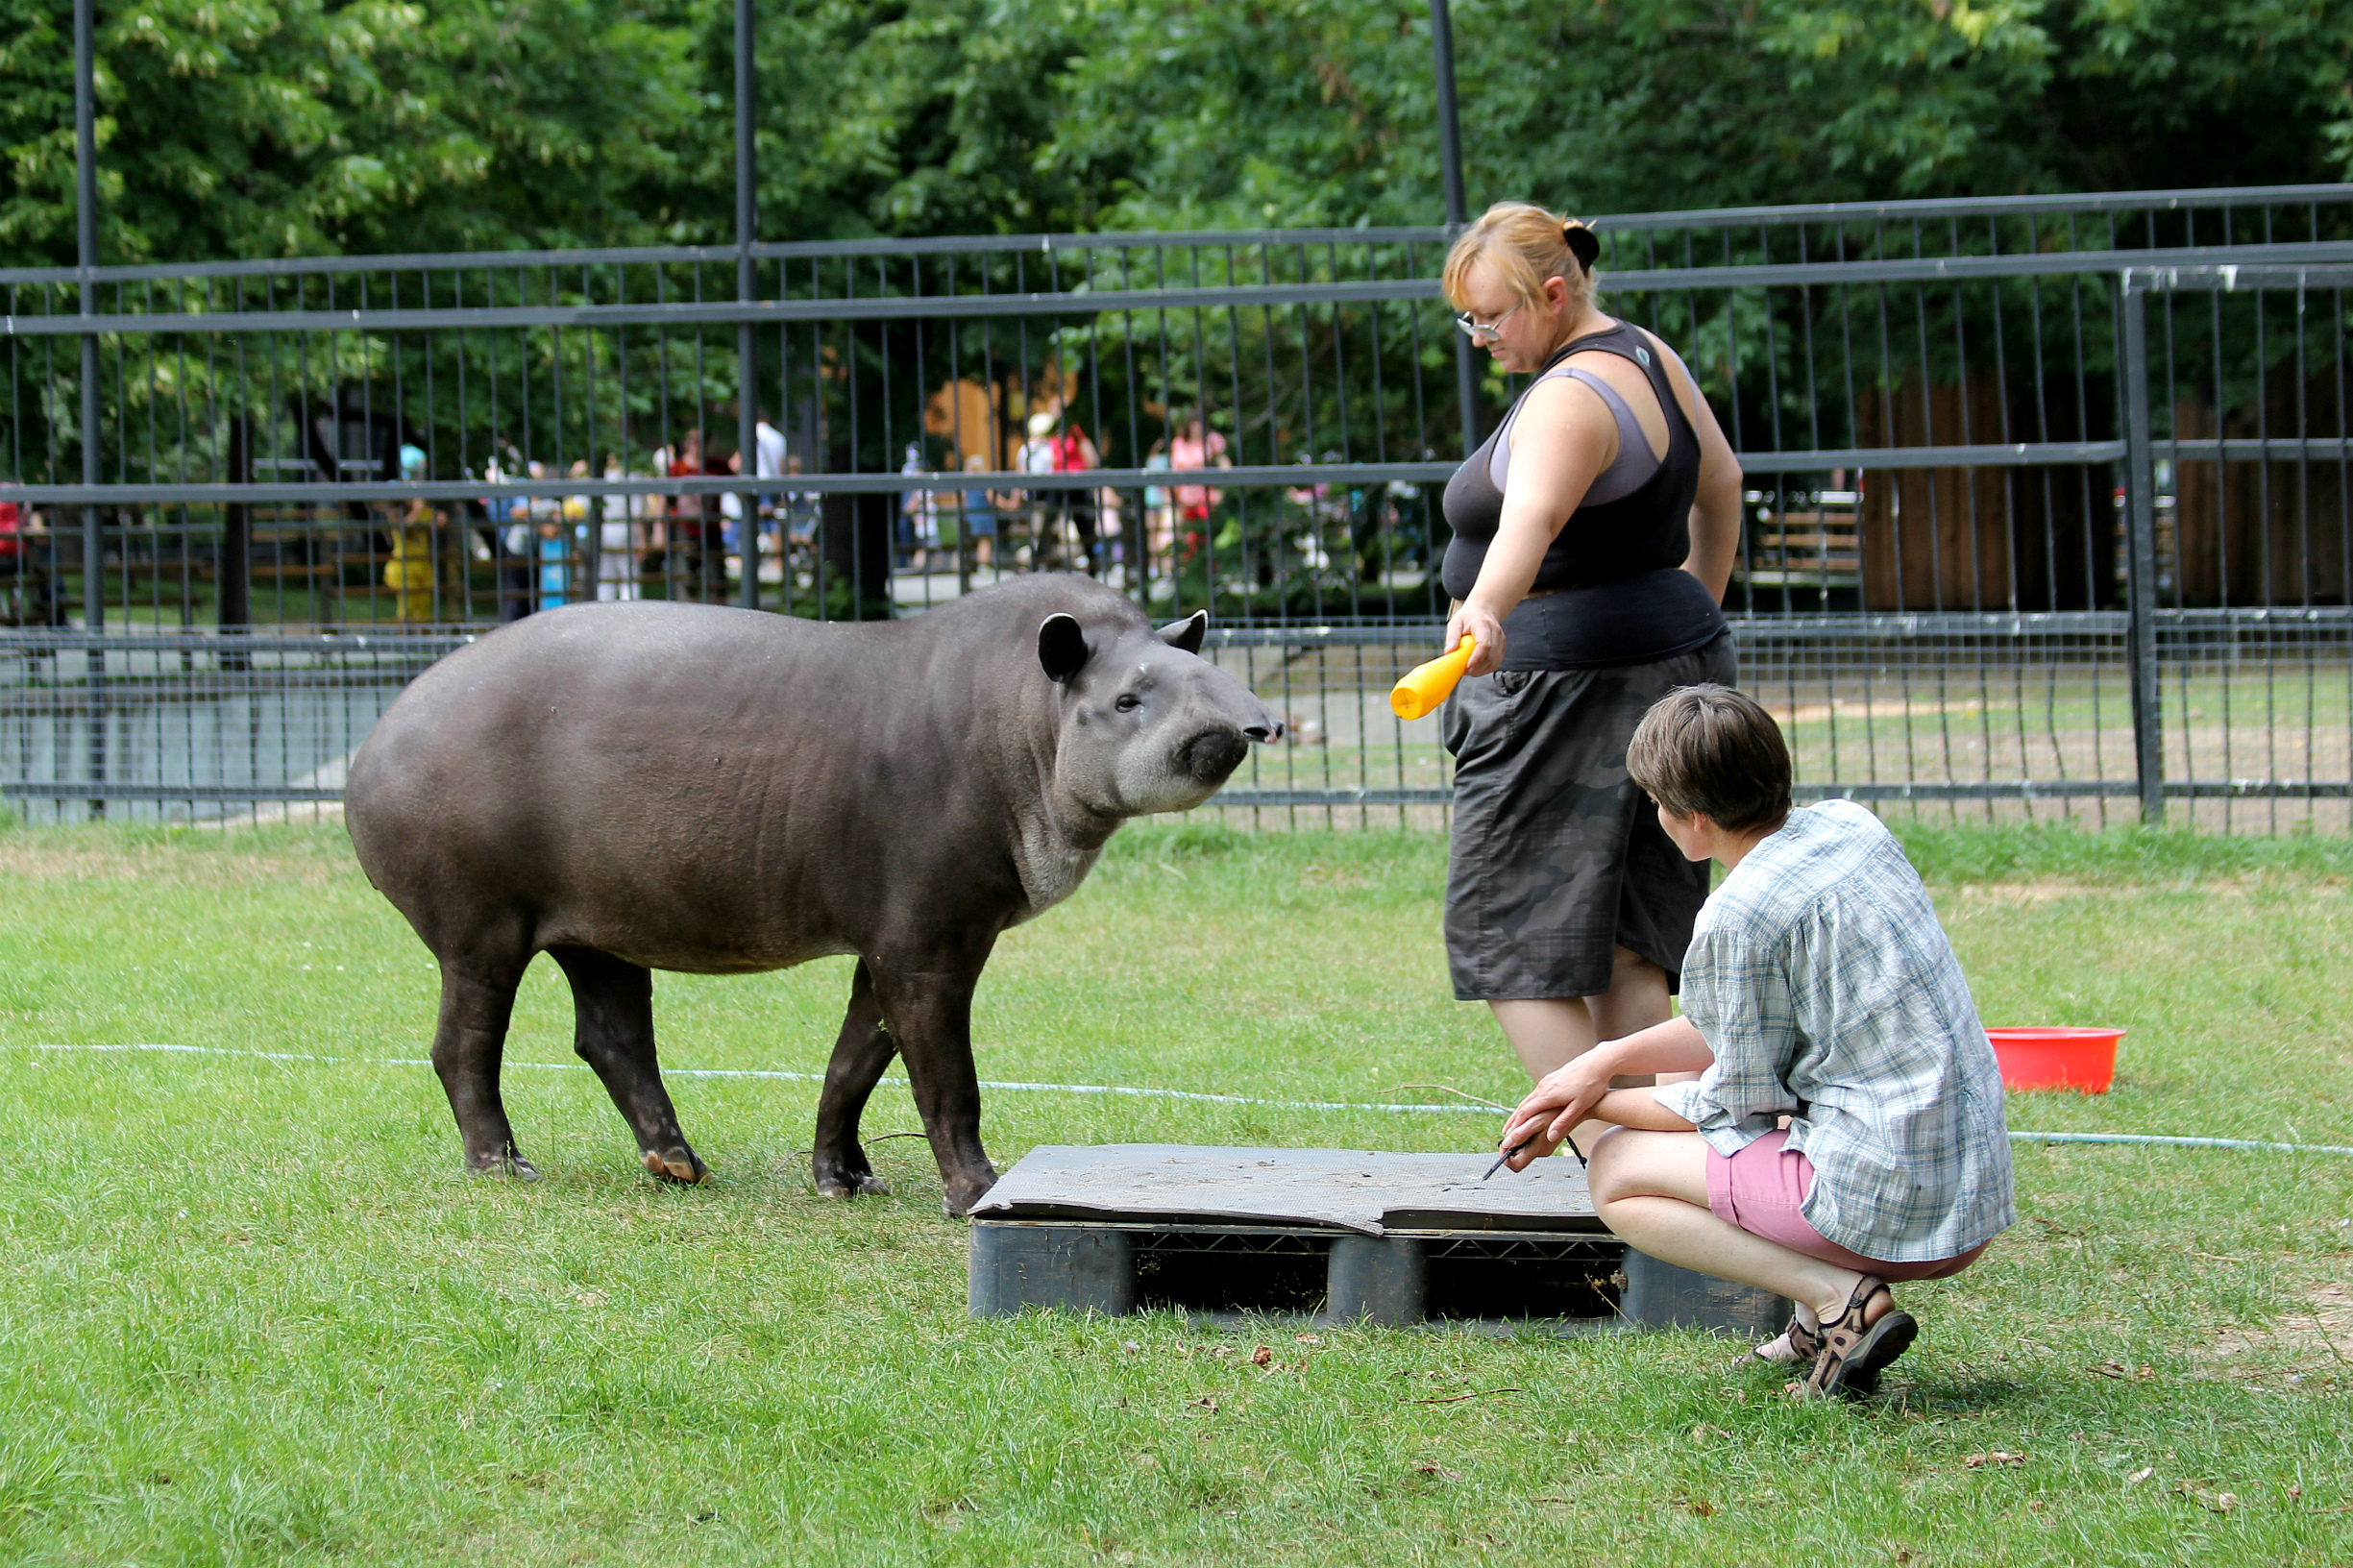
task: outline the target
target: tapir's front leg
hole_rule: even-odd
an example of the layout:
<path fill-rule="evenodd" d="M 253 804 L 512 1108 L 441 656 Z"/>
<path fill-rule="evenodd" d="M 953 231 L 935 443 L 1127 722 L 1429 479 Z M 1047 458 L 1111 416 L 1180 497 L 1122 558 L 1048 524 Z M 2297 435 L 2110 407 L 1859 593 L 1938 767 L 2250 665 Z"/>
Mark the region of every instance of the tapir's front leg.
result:
<path fill-rule="evenodd" d="M 877 993 L 890 1033 L 908 1070 L 912 1091 L 944 1182 L 944 1208 L 950 1217 L 962 1217 L 993 1186 L 997 1176 L 984 1150 L 979 1135 L 980 1098 L 970 1037 L 970 1006 L 979 966 L 947 969 L 892 968 L 887 958 L 875 974 Z"/>
<path fill-rule="evenodd" d="M 860 1120 L 868 1099 L 895 1053 L 896 1045 L 884 1026 L 869 965 L 861 959 L 855 967 L 851 994 L 821 1093 L 813 1154 L 813 1174 L 818 1193 L 829 1197 L 846 1197 L 860 1193 L 887 1193 L 889 1189 L 873 1173 L 859 1137 Z"/>

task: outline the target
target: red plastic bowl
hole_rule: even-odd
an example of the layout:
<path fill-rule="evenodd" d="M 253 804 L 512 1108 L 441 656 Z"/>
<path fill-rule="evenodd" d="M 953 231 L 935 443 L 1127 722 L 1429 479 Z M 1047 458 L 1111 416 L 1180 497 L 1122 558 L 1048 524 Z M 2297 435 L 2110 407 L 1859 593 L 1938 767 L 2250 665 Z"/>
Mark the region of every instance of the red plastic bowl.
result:
<path fill-rule="evenodd" d="M 1987 1030 L 2006 1090 L 2071 1090 L 2090 1093 L 2105 1093 L 2112 1084 L 2118 1043 L 2125 1032 L 2119 1028 L 2049 1026 L 1992 1028 Z"/>

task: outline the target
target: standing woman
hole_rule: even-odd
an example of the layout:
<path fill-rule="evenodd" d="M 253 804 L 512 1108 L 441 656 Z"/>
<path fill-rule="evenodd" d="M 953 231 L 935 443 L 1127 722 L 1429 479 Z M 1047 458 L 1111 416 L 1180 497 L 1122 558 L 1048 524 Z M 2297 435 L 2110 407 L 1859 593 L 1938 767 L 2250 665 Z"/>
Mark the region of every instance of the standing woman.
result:
<path fill-rule="evenodd" d="M 1537 374 L 1501 426 L 1451 478 L 1442 504 L 1452 533 L 1441 573 L 1454 603 L 1444 647 L 1469 635 L 1478 646 L 1442 716 L 1443 741 L 1458 762 L 1444 934 L 1457 998 L 1486 1001 L 1524 1067 L 1538 1080 L 1597 1043 L 1665 1021 L 1709 874 L 1670 843 L 1625 767 L 1629 739 L 1649 707 L 1676 686 L 1736 680 L 1728 629 L 1720 609 L 1740 530 L 1741 472 L 1716 421 L 1678 355 L 1654 335 L 1599 311 L 1592 267 L 1600 247 L 1588 227 L 1527 203 L 1495 205 L 1457 239 L 1442 280 L 1460 327 L 1506 372 Z"/>

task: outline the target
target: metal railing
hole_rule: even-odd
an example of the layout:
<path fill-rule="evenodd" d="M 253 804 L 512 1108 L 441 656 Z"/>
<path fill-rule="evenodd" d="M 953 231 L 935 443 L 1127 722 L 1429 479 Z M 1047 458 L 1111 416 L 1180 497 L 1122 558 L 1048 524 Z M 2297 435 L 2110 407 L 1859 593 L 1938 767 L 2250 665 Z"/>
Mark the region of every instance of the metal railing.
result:
<path fill-rule="evenodd" d="M 10 733 L 0 788 L 25 808 L 225 815 L 326 798 L 376 699 L 319 693 L 388 693 L 453 637 L 579 598 L 700 598 L 825 618 L 909 614 L 1017 571 L 1090 570 L 1155 607 L 1213 609 L 1238 669 L 1293 695 L 1303 744 L 1262 755 L 1222 798 L 1230 811 L 1409 812 L 1443 803 L 1447 767 L 1432 727 L 1398 726 L 1380 698 L 1400 662 L 1428 651 L 1445 602 L 1437 488 L 1518 389 L 1489 373 L 1466 431 L 1452 389 L 1455 338 L 1434 281 L 1447 235 L 1438 228 L 1011 237 L 753 247 L 757 299 L 737 300 L 735 250 L 663 249 L 0 272 L 8 360 L 0 519 L 0 699 Z M 1875 798 L 2154 816 L 2186 797 L 2199 820 L 2339 821 L 2347 786 L 2345 616 L 2353 596 L 2344 353 L 2353 187 L 2326 186 L 1643 214 L 1601 220 L 1605 305 L 1678 348 L 1742 459 L 1751 495 L 1728 602 L 1749 683 L 1779 703 L 1809 789 Z M 82 342 L 95 343 L 99 485 L 83 485 Z M 748 475 L 725 467 L 747 402 L 765 416 Z"/>

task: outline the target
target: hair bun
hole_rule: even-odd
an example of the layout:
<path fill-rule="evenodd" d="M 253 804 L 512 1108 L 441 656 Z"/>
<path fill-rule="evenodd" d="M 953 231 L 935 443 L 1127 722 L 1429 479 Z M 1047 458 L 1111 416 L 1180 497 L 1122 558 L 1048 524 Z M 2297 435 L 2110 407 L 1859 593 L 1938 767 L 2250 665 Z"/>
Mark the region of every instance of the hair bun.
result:
<path fill-rule="evenodd" d="M 1600 244 L 1592 230 L 1584 224 L 1573 220 L 1562 223 L 1563 238 L 1568 248 L 1583 269 L 1589 273 L 1600 256 Z"/>

